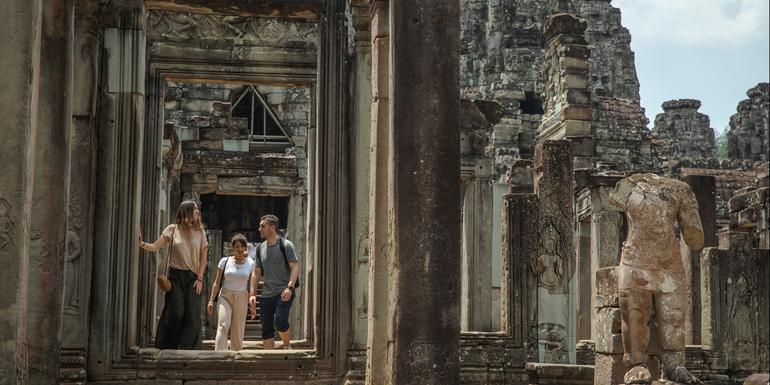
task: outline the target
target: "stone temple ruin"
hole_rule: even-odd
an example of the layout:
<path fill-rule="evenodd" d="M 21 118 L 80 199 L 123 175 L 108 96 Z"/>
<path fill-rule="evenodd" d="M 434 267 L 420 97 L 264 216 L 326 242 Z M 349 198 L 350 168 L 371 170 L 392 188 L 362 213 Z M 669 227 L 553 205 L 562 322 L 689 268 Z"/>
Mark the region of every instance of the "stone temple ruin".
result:
<path fill-rule="evenodd" d="M 697 99 L 666 101 L 651 130 L 641 105 L 630 32 L 621 25 L 620 10 L 606 0 L 425 0 L 410 2 L 379 0 L 74 0 L 31 0 L 2 6 L 1 105 L 6 109 L 0 155 L 4 182 L 0 187 L 0 310 L 0 383 L 187 384 L 596 384 L 622 384 L 629 365 L 624 347 L 619 265 L 631 225 L 609 197 L 619 182 L 635 175 L 655 173 L 693 194 L 702 228 L 702 250 L 680 236 L 667 251 L 680 258 L 686 299 L 681 323 L 685 341 L 684 367 L 707 385 L 766 384 L 770 363 L 770 180 L 768 175 L 770 84 L 758 83 L 737 106 L 727 134 L 727 158 L 718 158 L 713 130 Z M 291 313 L 294 351 L 261 350 L 259 319 L 248 323 L 244 351 L 213 351 L 214 318 L 202 316 L 203 351 L 153 349 L 155 330 L 163 299 L 154 282 L 167 255 L 139 252 L 137 230 L 151 238 L 173 219 L 175 208 L 185 198 L 199 201 L 211 246 L 205 290 L 210 290 L 214 263 L 229 251 L 229 238 L 238 231 L 255 243 L 260 215 L 275 213 L 301 254 L 303 287 Z M 644 358 L 653 380 L 665 373 L 665 345 L 652 332 Z M 668 317 L 652 312 L 649 326 L 656 331 Z"/>

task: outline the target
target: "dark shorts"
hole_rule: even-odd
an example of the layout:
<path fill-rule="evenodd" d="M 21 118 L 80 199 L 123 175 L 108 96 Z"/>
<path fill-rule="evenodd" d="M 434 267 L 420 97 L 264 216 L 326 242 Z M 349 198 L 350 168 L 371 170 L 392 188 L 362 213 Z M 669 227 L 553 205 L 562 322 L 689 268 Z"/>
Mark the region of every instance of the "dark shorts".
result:
<path fill-rule="evenodd" d="M 288 321 L 290 310 L 295 296 L 293 293 L 290 300 L 286 302 L 282 301 L 279 295 L 272 297 L 264 297 L 260 298 L 260 319 L 262 323 L 262 339 L 270 339 L 275 337 L 275 331 L 284 332 L 288 330 L 290 325 Z"/>

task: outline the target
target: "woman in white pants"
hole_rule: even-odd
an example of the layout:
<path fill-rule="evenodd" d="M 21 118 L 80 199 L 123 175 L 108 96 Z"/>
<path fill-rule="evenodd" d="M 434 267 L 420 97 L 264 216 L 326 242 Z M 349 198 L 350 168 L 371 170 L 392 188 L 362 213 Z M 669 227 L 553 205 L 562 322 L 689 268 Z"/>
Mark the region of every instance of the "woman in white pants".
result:
<path fill-rule="evenodd" d="M 216 277 L 211 292 L 211 297 L 207 305 L 208 314 L 213 314 L 215 299 L 217 303 L 218 325 L 215 343 L 215 350 L 228 350 L 228 331 L 230 335 L 230 350 L 242 350 L 243 344 L 246 316 L 248 305 L 249 293 L 247 285 L 254 268 L 254 261 L 247 256 L 247 240 L 243 235 L 237 234 L 230 240 L 234 252 L 233 256 L 222 258 L 219 263 Z M 251 285 L 258 284 L 252 280 Z"/>

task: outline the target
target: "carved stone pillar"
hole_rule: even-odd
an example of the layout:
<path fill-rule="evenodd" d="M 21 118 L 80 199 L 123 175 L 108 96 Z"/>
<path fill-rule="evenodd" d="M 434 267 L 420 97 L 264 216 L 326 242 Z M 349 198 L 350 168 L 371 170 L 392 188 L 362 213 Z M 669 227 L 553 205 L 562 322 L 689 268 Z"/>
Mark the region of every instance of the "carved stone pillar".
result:
<path fill-rule="evenodd" d="M 575 264 L 573 195 L 573 175 L 571 142 L 567 140 L 552 141 L 547 140 L 535 146 L 534 189 L 539 201 L 539 237 L 540 241 L 538 258 L 534 263 L 538 275 L 537 286 L 538 310 L 538 337 L 540 362 L 567 363 L 574 357 L 576 341 L 575 326 L 571 319 L 574 314 L 574 289 L 572 289 Z"/>
<path fill-rule="evenodd" d="M 61 382 L 81 382 L 86 380 L 86 366 L 87 331 L 89 322 L 88 311 L 91 277 L 90 272 L 93 241 L 91 237 L 93 230 L 92 213 L 94 188 L 95 135 L 94 134 L 97 109 L 99 74 L 99 63 L 101 46 L 99 37 L 98 4 L 85 0 L 76 2 L 74 26 L 75 30 L 74 40 L 72 131 L 69 151 L 70 163 L 69 198 L 64 271 L 61 368 Z"/>
<path fill-rule="evenodd" d="M 42 2 L 38 0 L 19 2 L 4 2 L 0 7 L 0 31 L 4 37 L 0 42 L 0 47 L 4 53 L 0 58 L 0 88 L 0 104 L 3 114 L 2 128 L 3 138 L 0 142 L 0 176 L 3 180 L 0 184 L 0 259 L 4 267 L 0 271 L 0 280 L 3 284 L 3 289 L 0 293 L 0 324 L 4 325 L 0 330 L 0 378 L 9 383 L 26 383 L 28 371 L 27 346 L 28 335 L 36 332 L 27 330 L 28 309 L 26 301 L 32 284 L 26 279 L 30 267 L 30 216 L 36 153 L 35 140 L 38 130 L 37 118 L 39 106 L 40 62 L 40 39 L 42 16 Z"/>
<path fill-rule="evenodd" d="M 155 277 L 148 274 L 138 274 L 140 264 L 155 265 L 154 257 L 140 254 L 137 239 L 139 225 L 140 203 L 158 205 L 157 201 L 143 201 L 140 176 L 143 172 L 143 144 L 145 93 L 145 15 L 144 2 L 137 0 L 113 1 L 102 9 L 104 59 L 102 69 L 104 82 L 102 88 L 98 137 L 94 231 L 94 255 L 101 256 L 93 260 L 91 293 L 100 300 L 90 304 L 89 353 L 88 372 L 100 373 L 109 370 L 113 360 L 106 359 L 113 344 L 144 345 L 150 342 L 143 338 L 149 334 L 140 332 L 137 307 L 139 303 L 139 288 L 154 287 Z M 142 330 L 146 330 L 154 320 L 143 319 Z M 144 229 L 146 239 L 157 235 L 148 233 L 151 229 Z M 151 169 L 157 167 L 153 160 L 147 160 Z M 142 303 L 153 302 L 149 299 Z"/>
<path fill-rule="evenodd" d="M 591 217 L 591 276 L 592 286 L 591 293 L 595 292 L 597 286 L 596 273 L 599 269 L 617 266 L 619 262 L 622 243 L 625 236 L 623 230 L 624 218 L 622 213 L 608 209 L 608 195 L 614 186 L 610 185 L 599 185 L 590 187 L 592 212 Z M 596 298 L 592 296 L 592 338 L 596 339 L 599 334 L 607 332 L 605 330 L 597 331 L 597 319 L 599 306 L 596 302 Z"/>
<path fill-rule="evenodd" d="M 544 24 L 544 33 L 546 41 L 542 73 L 545 84 L 543 93 L 545 113 L 538 129 L 538 141 L 567 138 L 573 141 L 573 156 L 575 156 L 576 168 L 590 167 L 594 153 L 591 122 L 593 118 L 593 109 L 591 105 L 591 94 L 589 90 L 588 59 L 590 52 L 584 34 L 587 26 L 586 22 L 570 14 L 558 13 L 546 17 Z"/>
<path fill-rule="evenodd" d="M 726 368 L 738 378 L 743 378 L 752 373 L 768 371 L 769 354 L 767 349 L 770 339 L 770 267 L 770 256 L 766 250 L 752 248 L 749 234 L 744 232 L 723 232 L 721 236 L 719 248 L 704 248 L 701 255 L 702 345 L 711 346 L 721 359 L 719 366 Z"/>
<path fill-rule="evenodd" d="M 351 157 L 352 213 L 351 260 L 353 288 L 352 302 L 353 306 L 353 336 L 350 348 L 362 351 L 366 346 L 369 245 L 369 222 L 370 148 L 372 125 L 372 62 L 369 5 L 369 0 L 350 0 L 353 18 L 355 46 L 353 54 L 354 66 L 352 75 L 354 79 L 351 140 L 352 148 Z"/>
<path fill-rule="evenodd" d="M 537 276 L 532 267 L 538 256 L 537 232 L 539 217 L 539 207 L 536 194 L 514 193 L 503 196 L 503 209 L 501 222 L 502 244 L 502 272 L 501 297 L 506 310 L 502 312 L 501 329 L 513 337 L 514 343 L 519 346 L 527 346 L 526 361 L 537 361 Z"/>
<path fill-rule="evenodd" d="M 29 269 L 26 278 L 29 283 L 29 294 L 27 298 L 27 342 L 30 383 L 54 383 L 59 375 L 59 361 L 62 295 L 64 271 L 68 198 L 69 156 L 72 99 L 72 43 L 74 8 L 71 2 L 58 0 L 45 3 L 42 12 L 42 30 L 40 46 L 40 68 L 38 129 L 35 141 L 35 171 L 27 176 L 33 178 L 34 188 L 32 195 L 29 260 Z"/>
<path fill-rule="evenodd" d="M 462 317 L 461 322 L 463 331 L 471 331 L 488 332 L 492 331 L 492 259 L 492 227 L 493 223 L 492 204 L 493 196 L 491 178 L 491 161 L 487 158 L 479 158 L 474 165 L 474 175 L 471 180 L 464 184 L 462 241 L 462 284 L 461 301 Z"/>
<path fill-rule="evenodd" d="M 430 384 L 459 385 L 460 297 L 458 283 L 460 279 L 461 214 L 460 169 L 459 22 L 459 0 L 424 0 L 419 2 L 390 2 L 391 38 L 391 94 L 393 127 L 392 140 L 393 173 L 390 220 L 392 224 L 389 234 L 389 301 L 392 305 L 387 317 L 389 344 L 386 365 L 386 384 Z"/>
<path fill-rule="evenodd" d="M 388 198 L 392 193 L 393 167 L 391 151 L 392 145 L 392 127 L 390 119 L 390 28 L 388 1 L 384 0 L 372 1 L 371 12 L 371 35 L 372 89 L 370 153 L 369 216 L 369 258 L 367 331 L 366 385 L 386 384 L 386 363 L 388 348 L 388 242 L 392 209 Z"/>

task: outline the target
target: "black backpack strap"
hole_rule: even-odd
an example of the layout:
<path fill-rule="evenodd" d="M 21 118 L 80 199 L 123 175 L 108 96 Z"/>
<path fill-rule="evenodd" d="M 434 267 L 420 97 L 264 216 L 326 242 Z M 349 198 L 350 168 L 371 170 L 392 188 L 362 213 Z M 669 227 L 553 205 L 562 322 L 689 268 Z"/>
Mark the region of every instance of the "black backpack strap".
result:
<path fill-rule="evenodd" d="M 283 237 L 279 237 L 279 247 L 283 255 L 287 270 L 291 271 L 286 252 L 286 249 Z M 298 275 L 296 282 L 294 283 L 294 287 L 299 288 L 301 284 L 300 283 L 300 279 Z"/>
<path fill-rule="evenodd" d="M 285 246 L 284 239 L 283 237 L 279 237 L 278 241 L 280 250 L 284 258 L 285 264 L 287 268 L 287 270 L 291 270 L 289 265 Z"/>
<path fill-rule="evenodd" d="M 225 266 L 224 266 L 222 275 L 219 286 L 219 292 L 217 295 L 217 299 L 221 294 L 221 290 L 222 290 L 225 278 L 225 274 L 227 265 L 229 262 L 229 257 L 227 257 L 226 260 Z"/>

